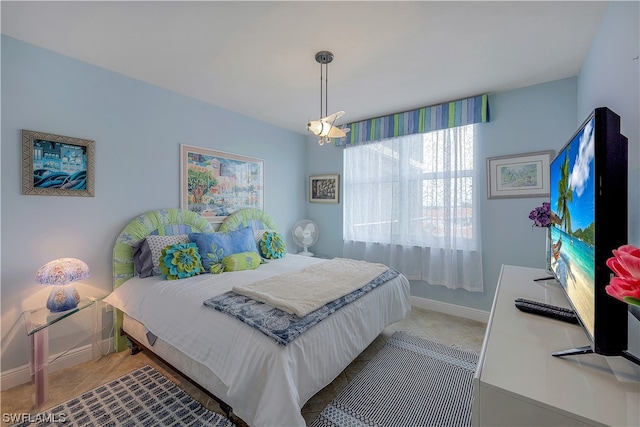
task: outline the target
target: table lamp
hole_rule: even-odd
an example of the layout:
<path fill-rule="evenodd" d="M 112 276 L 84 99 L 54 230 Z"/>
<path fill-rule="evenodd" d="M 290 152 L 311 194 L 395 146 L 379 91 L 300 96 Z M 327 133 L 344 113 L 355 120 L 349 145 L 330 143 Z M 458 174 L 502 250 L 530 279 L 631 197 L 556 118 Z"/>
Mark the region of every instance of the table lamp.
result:
<path fill-rule="evenodd" d="M 85 279 L 89 277 L 89 266 L 84 262 L 75 258 L 61 258 L 49 262 L 40 268 L 36 275 L 36 282 L 41 285 L 52 285 L 53 288 L 47 302 L 47 308 L 52 312 L 58 312 L 70 310 L 77 307 L 80 297 L 78 292 L 72 282 L 74 282 Z"/>

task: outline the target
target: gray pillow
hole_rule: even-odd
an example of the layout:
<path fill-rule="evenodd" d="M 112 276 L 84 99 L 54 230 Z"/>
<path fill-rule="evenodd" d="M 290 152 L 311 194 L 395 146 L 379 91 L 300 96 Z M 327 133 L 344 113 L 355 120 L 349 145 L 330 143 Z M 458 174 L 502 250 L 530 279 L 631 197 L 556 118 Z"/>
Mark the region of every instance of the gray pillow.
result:
<path fill-rule="evenodd" d="M 153 275 L 153 267 L 152 254 L 146 239 L 142 239 L 136 243 L 132 246 L 133 250 L 133 256 L 134 268 L 137 275 L 142 278 L 148 277 Z"/>
<path fill-rule="evenodd" d="M 134 252 L 133 256 L 134 268 L 139 277 L 143 278 L 155 275 L 160 275 L 159 259 L 162 249 L 168 246 L 180 243 L 188 243 L 189 239 L 187 235 L 149 235 L 132 246 Z"/>

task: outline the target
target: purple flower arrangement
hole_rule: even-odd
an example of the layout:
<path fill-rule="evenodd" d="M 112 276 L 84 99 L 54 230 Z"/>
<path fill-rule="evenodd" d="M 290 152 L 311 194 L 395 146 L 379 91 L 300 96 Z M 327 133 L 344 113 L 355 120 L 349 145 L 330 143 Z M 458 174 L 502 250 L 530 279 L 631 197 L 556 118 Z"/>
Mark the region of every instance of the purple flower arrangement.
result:
<path fill-rule="evenodd" d="M 531 211 L 528 218 L 534 221 L 533 227 L 550 227 L 551 223 L 551 217 L 550 202 L 543 202 L 542 206 L 537 207 Z"/>

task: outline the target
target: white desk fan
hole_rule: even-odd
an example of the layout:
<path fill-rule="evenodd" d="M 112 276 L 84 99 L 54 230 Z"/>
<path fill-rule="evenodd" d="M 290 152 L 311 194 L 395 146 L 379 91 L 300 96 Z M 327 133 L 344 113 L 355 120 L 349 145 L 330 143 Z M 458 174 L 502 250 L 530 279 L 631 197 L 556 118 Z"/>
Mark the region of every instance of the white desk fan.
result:
<path fill-rule="evenodd" d="M 303 247 L 303 251 L 298 253 L 298 255 L 312 256 L 315 255 L 307 250 L 317 242 L 319 235 L 319 231 L 317 226 L 312 220 L 301 220 L 295 224 L 292 230 L 292 237 L 297 246 Z"/>

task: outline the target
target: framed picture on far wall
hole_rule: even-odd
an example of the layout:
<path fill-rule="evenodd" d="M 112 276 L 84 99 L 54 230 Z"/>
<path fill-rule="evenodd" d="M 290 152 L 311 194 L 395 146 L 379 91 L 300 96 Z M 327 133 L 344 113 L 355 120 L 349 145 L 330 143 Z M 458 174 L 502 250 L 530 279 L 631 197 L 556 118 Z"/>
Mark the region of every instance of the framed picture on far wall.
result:
<path fill-rule="evenodd" d="M 488 198 L 537 197 L 545 197 L 550 195 L 550 162 L 554 152 L 550 151 L 537 152 L 514 155 L 487 158 L 487 168 Z"/>
<path fill-rule="evenodd" d="M 264 203 L 263 160 L 234 154 L 181 144 L 181 208 L 195 212 L 210 222 L 219 223 L 232 213 L 241 209 L 250 208 L 263 209 Z"/>
<path fill-rule="evenodd" d="M 93 140 L 82 139 L 28 130 L 22 130 L 22 195 L 87 196 L 92 198 L 95 194 L 95 144 Z"/>
<path fill-rule="evenodd" d="M 339 174 L 332 174 L 330 175 L 318 175 L 309 177 L 309 202 L 324 203 L 339 203 Z"/>

